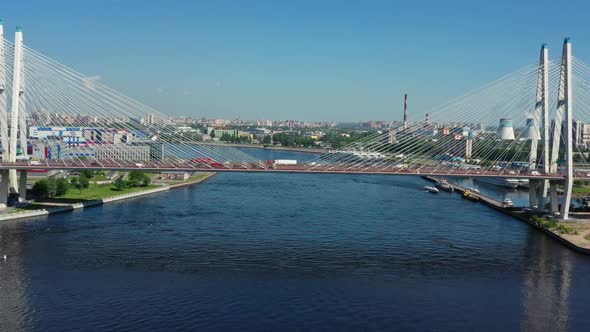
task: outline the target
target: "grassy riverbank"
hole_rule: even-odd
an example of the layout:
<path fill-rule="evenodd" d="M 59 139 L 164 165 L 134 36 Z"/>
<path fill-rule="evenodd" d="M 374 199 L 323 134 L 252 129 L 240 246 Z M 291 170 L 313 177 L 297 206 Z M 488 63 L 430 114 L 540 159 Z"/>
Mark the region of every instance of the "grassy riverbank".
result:
<path fill-rule="evenodd" d="M 62 196 L 51 200 L 53 201 L 57 201 L 61 200 L 66 201 L 72 201 L 97 200 L 119 195 L 142 191 L 159 187 L 158 185 L 152 185 L 137 187 L 132 187 L 120 189 L 115 189 L 112 184 L 98 185 L 91 184 L 88 188 L 80 190 L 72 189 Z"/>
<path fill-rule="evenodd" d="M 574 185 L 572 189 L 572 195 L 574 198 L 578 198 L 590 195 L 590 182 L 584 181 L 574 181 Z"/>
<path fill-rule="evenodd" d="M 588 186 L 574 186 L 572 189 L 572 194 L 576 194 L 589 195 L 590 193 L 590 187 Z"/>
<path fill-rule="evenodd" d="M 156 179 L 160 175 L 154 174 L 149 174 L 156 180 L 153 184 L 145 186 L 129 187 L 118 189 L 112 184 L 104 184 L 100 185 L 90 184 L 89 187 L 81 190 L 70 188 L 67 193 L 61 196 L 35 202 L 15 208 L 8 209 L 0 213 L 0 219 L 6 220 L 22 218 L 25 212 L 40 213 L 50 213 L 63 212 L 83 207 L 100 205 L 110 201 L 121 200 L 168 190 L 176 187 L 197 184 L 217 174 L 212 172 L 193 174 L 188 180 L 170 180 Z M 55 211 L 51 208 L 60 208 L 62 211 Z"/>
<path fill-rule="evenodd" d="M 532 216 L 530 220 L 539 226 L 558 233 L 560 234 L 577 235 L 579 234 L 577 227 L 571 225 L 567 225 L 562 222 L 558 222 L 556 219 L 537 217 L 539 216 Z"/>

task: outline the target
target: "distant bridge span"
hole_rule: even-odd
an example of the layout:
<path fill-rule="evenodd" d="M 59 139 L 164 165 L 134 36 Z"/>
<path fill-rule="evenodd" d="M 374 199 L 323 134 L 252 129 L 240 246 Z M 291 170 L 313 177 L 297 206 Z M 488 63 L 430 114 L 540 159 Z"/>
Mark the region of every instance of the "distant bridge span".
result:
<path fill-rule="evenodd" d="M 387 175 L 417 176 L 452 177 L 488 177 L 564 181 L 564 176 L 559 174 L 534 174 L 527 172 L 511 173 L 505 170 L 493 171 L 487 170 L 483 171 L 477 170 L 461 170 L 456 168 L 424 167 L 411 169 L 407 168 L 383 167 L 347 167 L 343 165 L 311 165 L 307 164 L 293 165 L 277 165 L 273 167 L 264 168 L 259 165 L 253 167 L 243 166 L 211 167 L 206 167 L 185 162 L 156 162 L 134 163 L 128 161 L 98 160 L 93 160 L 86 163 L 79 161 L 68 163 L 60 160 L 38 164 L 32 164 L 23 162 L 9 163 L 0 163 L 0 170 L 6 170 L 11 169 L 31 171 L 38 170 L 53 170 L 76 171 L 87 170 L 130 171 L 139 170 L 149 172 L 237 172 L 260 173 L 297 173 L 320 174 L 364 174 Z M 590 173 L 576 172 L 575 177 L 579 179 L 590 179 Z"/>

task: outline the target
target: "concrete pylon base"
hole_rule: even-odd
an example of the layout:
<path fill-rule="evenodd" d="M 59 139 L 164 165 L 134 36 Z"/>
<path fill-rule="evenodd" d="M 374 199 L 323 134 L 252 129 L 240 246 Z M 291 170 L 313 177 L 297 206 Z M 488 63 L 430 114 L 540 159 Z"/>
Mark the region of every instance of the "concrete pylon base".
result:
<path fill-rule="evenodd" d="M 529 180 L 529 207 L 533 209 L 537 209 L 538 207 L 537 190 L 538 192 L 538 182 L 535 180 Z"/>
<path fill-rule="evenodd" d="M 556 215 L 559 211 L 559 206 L 557 196 L 557 184 L 553 182 L 550 182 L 549 192 L 550 200 L 550 213 Z"/>
<path fill-rule="evenodd" d="M 10 169 L 9 172 L 9 187 L 10 191 L 8 192 L 12 192 L 17 193 L 18 191 L 18 179 L 16 169 Z"/>
<path fill-rule="evenodd" d="M 8 202 L 9 186 L 10 186 L 9 181 L 9 171 L 7 170 L 0 170 L 0 204 L 4 204 L 6 206 Z"/>
<path fill-rule="evenodd" d="M 541 210 L 545 210 L 545 205 L 547 202 L 549 185 L 549 181 L 547 180 L 541 180 L 539 184 L 539 193 L 538 197 L 539 201 L 538 205 Z"/>
<path fill-rule="evenodd" d="M 24 170 L 21 170 L 20 172 L 19 185 L 18 192 L 22 200 L 26 200 L 27 189 L 28 171 Z"/>

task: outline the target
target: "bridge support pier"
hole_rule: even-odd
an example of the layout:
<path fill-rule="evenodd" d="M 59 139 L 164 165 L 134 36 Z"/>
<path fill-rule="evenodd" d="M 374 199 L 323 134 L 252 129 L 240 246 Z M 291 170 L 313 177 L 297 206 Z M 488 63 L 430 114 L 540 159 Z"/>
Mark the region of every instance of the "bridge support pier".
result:
<path fill-rule="evenodd" d="M 539 184 L 539 194 L 538 198 L 539 202 L 538 205 L 542 211 L 545 209 L 545 204 L 546 204 L 548 200 L 549 186 L 549 181 L 547 180 L 542 180 Z"/>
<path fill-rule="evenodd" d="M 564 192 L 563 197 L 560 214 L 560 219 L 561 219 L 565 220 L 569 218 L 569 213 L 571 202 L 572 191 L 573 185 L 573 176 L 566 176 L 564 188 Z"/>
<path fill-rule="evenodd" d="M 8 202 L 9 186 L 9 171 L 7 170 L 0 170 L 0 204 L 5 204 L 6 206 Z"/>
<path fill-rule="evenodd" d="M 27 189 L 28 171 L 26 170 L 21 170 L 20 172 L 19 185 L 18 192 L 20 197 L 24 200 L 26 200 Z"/>
<path fill-rule="evenodd" d="M 544 211 L 545 209 L 545 204 L 547 203 L 549 184 L 549 180 L 535 180 L 531 179 L 529 182 L 529 207 L 537 210 Z"/>
<path fill-rule="evenodd" d="M 12 192 L 18 192 L 18 178 L 16 169 L 10 169 L 9 172 L 9 188 L 10 188 Z"/>
<path fill-rule="evenodd" d="M 538 202 L 537 195 L 538 187 L 539 187 L 537 182 L 538 181 L 530 179 L 532 180 L 529 180 L 529 207 L 533 209 L 534 209 L 538 208 Z"/>
<path fill-rule="evenodd" d="M 557 183 L 553 182 L 550 182 L 549 190 L 550 198 L 550 213 L 554 215 L 558 213 L 559 211 L 559 206 L 557 196 Z"/>

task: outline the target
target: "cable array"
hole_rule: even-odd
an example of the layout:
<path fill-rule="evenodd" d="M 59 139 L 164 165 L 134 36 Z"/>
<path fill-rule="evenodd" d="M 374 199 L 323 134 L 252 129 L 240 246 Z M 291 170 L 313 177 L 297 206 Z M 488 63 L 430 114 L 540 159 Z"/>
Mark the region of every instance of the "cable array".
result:
<path fill-rule="evenodd" d="M 55 155 L 42 161 L 49 164 L 61 163 L 66 165 L 91 166 L 111 166 L 130 167 L 140 165 L 152 168 L 213 168 L 216 163 L 223 167 L 246 168 L 254 167 L 264 168 L 265 164 L 253 157 L 237 149 L 217 141 L 202 141 L 197 138 L 187 138 L 185 133 L 178 131 L 166 115 L 118 92 L 102 83 L 92 79 L 32 49 L 25 46 L 23 51 L 23 94 L 20 99 L 19 107 L 27 122 L 19 123 L 20 127 L 50 127 L 83 128 L 86 137 L 46 137 L 41 141 L 29 138 L 29 143 L 53 149 Z M 5 41 L 6 60 L 4 68 L 8 73 L 12 68 L 14 46 L 11 42 Z M 11 75 L 7 75 L 8 96 L 12 93 Z M 10 105 L 9 100 L 1 100 L 2 106 Z M 20 149 L 26 149 L 25 142 L 19 142 Z M 142 123 L 147 119 L 151 119 L 150 123 Z"/>
<path fill-rule="evenodd" d="M 53 151 L 53 155 L 35 160 L 28 157 L 18 161 L 31 165 L 35 162 L 47 166 L 61 165 L 65 168 L 125 168 L 142 167 L 158 169 L 214 169 L 218 168 L 260 170 L 276 167 L 218 141 L 205 141 L 179 130 L 166 115 L 56 61 L 24 45 L 21 90 L 25 93 L 20 97 L 19 144 L 22 156 L 28 145 Z M 386 129 L 371 133 L 339 149 L 331 151 L 303 165 L 281 168 L 285 170 L 313 171 L 415 173 L 426 174 L 499 175 L 533 171 L 543 160 L 545 151 L 539 137 L 529 137 L 531 118 L 535 126 L 532 130 L 541 133 L 542 120 L 536 110 L 541 66 L 533 63 L 430 110 L 424 120 L 406 123 L 396 122 Z M 575 150 L 578 168 L 585 166 L 589 157 L 590 129 L 586 135 L 582 125 L 590 114 L 590 67 L 578 59 L 572 58 L 574 117 L 576 121 Z M 553 93 L 549 96 L 550 122 L 562 124 L 557 101 L 561 85 L 562 62 L 559 58 L 548 62 L 548 81 Z M 0 65 L 0 71 L 5 78 L 6 90 L 0 99 L 0 107 L 8 109 L 13 88 L 10 73 L 13 67 L 14 43 L 4 40 L 5 63 Z M 37 138 L 21 128 L 58 127 L 78 129 L 76 137 L 66 132 L 54 137 Z M 497 137 L 498 125 L 504 126 L 510 137 Z M 561 131 L 558 147 L 560 154 L 565 141 L 565 133 Z M 9 123 L 9 119 L 0 113 L 0 123 Z M 0 137 L 8 137 L 8 133 L 1 127 Z M 538 148 L 532 154 L 531 145 Z"/>

